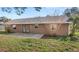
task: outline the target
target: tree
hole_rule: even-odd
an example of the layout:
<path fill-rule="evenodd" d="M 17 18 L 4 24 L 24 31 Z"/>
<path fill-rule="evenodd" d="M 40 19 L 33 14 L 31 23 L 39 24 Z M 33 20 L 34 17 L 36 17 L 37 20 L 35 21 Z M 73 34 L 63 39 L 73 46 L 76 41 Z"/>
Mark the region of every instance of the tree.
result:
<path fill-rule="evenodd" d="M 14 9 L 16 11 L 14 12 L 18 15 L 19 15 L 23 14 L 26 10 L 26 9 L 30 7 L 3 7 L 1 8 L 3 12 L 11 13 Z M 41 12 L 39 11 L 43 8 L 39 7 L 33 7 L 36 11 Z"/>
<path fill-rule="evenodd" d="M 8 18 L 3 16 L 4 17 L 0 17 L 0 21 L 5 23 L 6 22 L 12 20 Z"/>
<path fill-rule="evenodd" d="M 65 8 L 64 15 L 65 15 L 69 17 L 71 14 L 71 10 L 67 8 L 66 10 Z"/>
<path fill-rule="evenodd" d="M 57 10 L 58 9 L 53 9 L 54 11 L 54 16 L 59 16 L 60 14 L 60 10 L 59 9 Z"/>
<path fill-rule="evenodd" d="M 76 29 L 77 23 L 76 25 L 77 17 L 79 19 L 77 16 L 73 16 L 72 18 L 72 16 L 68 19 L 73 22 L 72 27 L 72 33 L 70 34 L 74 35 Z"/>
<path fill-rule="evenodd" d="M 67 8 L 64 12 L 65 15 L 69 17 L 69 21 L 72 21 L 73 25 L 72 23 L 72 35 L 74 35 L 74 33 L 75 33 L 77 29 L 79 30 L 78 28 L 77 28 L 79 24 L 78 25 L 79 21 L 79 8 L 75 7 L 70 8 L 69 9 Z"/>
<path fill-rule="evenodd" d="M 69 8 L 65 9 L 64 14 L 65 15 L 69 17 L 71 17 L 71 16 L 76 14 L 79 15 L 79 8 L 77 7 L 71 7 L 73 8 Z"/>

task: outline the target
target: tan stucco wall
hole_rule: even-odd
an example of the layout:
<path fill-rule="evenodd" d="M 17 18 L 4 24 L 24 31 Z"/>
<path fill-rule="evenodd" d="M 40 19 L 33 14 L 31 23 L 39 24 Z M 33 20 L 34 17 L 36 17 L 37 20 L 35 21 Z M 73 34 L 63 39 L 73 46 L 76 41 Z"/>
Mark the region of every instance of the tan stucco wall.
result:
<path fill-rule="evenodd" d="M 30 32 L 36 33 L 49 34 L 49 30 L 50 32 L 49 28 L 49 24 L 41 24 L 37 27 L 39 28 L 35 28 L 35 26 L 34 25 L 30 25 Z"/>
<path fill-rule="evenodd" d="M 58 35 L 68 35 L 68 26 L 70 25 L 66 24 L 57 24 L 57 28 L 55 32 L 57 36 Z"/>
<path fill-rule="evenodd" d="M 30 30 L 29 31 L 29 32 L 34 33 L 40 33 L 50 35 L 68 35 L 68 28 L 69 24 L 61 24 L 55 23 L 57 24 L 53 23 L 55 24 L 39 24 L 38 28 L 35 28 L 35 25 L 33 24 L 24 25 L 26 27 L 26 29 Z M 24 32 L 22 31 L 23 25 L 20 25 L 22 24 L 17 24 L 16 27 L 16 29 L 13 29 L 11 24 L 9 28 L 12 32 Z M 53 28 L 52 29 L 52 27 L 53 27 Z"/>
<path fill-rule="evenodd" d="M 8 28 L 10 32 L 21 32 L 21 27 L 23 26 L 19 25 L 21 26 L 17 25 L 16 24 L 16 29 L 14 29 L 13 30 L 12 25 L 15 25 L 13 24 L 11 25 L 6 25 L 6 28 L 5 28 L 7 32 Z"/>

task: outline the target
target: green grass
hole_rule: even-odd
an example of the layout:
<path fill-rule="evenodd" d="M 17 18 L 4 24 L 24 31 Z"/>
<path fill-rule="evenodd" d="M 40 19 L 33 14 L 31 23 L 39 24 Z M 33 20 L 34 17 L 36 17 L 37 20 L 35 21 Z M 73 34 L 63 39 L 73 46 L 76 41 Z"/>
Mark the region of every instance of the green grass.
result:
<path fill-rule="evenodd" d="M 79 36 L 79 32 L 75 32 L 75 35 L 78 36 Z"/>
<path fill-rule="evenodd" d="M 4 31 L 0 31 L 0 34 L 9 34 L 9 33 Z"/>
<path fill-rule="evenodd" d="M 12 52 L 17 52 L 15 51 L 20 52 L 32 52 L 30 51 L 35 52 L 33 51 L 40 52 L 49 52 L 54 51 L 55 52 L 59 51 L 63 52 L 64 50 L 64 52 L 68 51 L 66 52 L 71 51 L 79 51 L 79 41 L 72 41 L 68 40 L 70 38 L 60 37 L 50 37 L 47 39 L 40 39 L 26 38 L 22 38 L 12 37 L 5 35 L 0 35 L 0 51 L 4 51 L 9 52 L 7 51 Z M 64 39 L 65 39 L 67 40 L 63 40 Z"/>

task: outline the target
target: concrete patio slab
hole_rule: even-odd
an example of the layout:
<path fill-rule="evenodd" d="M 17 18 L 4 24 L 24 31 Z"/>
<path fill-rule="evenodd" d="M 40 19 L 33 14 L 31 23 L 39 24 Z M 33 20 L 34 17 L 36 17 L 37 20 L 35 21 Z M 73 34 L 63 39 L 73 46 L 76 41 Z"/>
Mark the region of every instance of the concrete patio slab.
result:
<path fill-rule="evenodd" d="M 38 39 L 42 37 L 44 34 L 40 34 L 28 33 L 11 33 L 7 35 L 12 36 L 24 38 L 38 38 Z"/>

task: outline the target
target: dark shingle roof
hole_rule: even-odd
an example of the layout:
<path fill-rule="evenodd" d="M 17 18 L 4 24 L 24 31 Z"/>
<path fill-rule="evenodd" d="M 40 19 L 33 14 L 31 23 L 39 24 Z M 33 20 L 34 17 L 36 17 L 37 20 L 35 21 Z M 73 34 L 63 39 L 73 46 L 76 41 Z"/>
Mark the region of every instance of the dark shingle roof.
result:
<path fill-rule="evenodd" d="M 59 23 L 57 22 L 62 23 L 63 23 L 67 22 L 68 18 L 67 16 L 48 16 L 46 17 L 40 17 L 28 18 L 16 19 L 6 22 L 6 24 L 31 24 L 40 23 L 38 24 L 43 23 Z"/>

